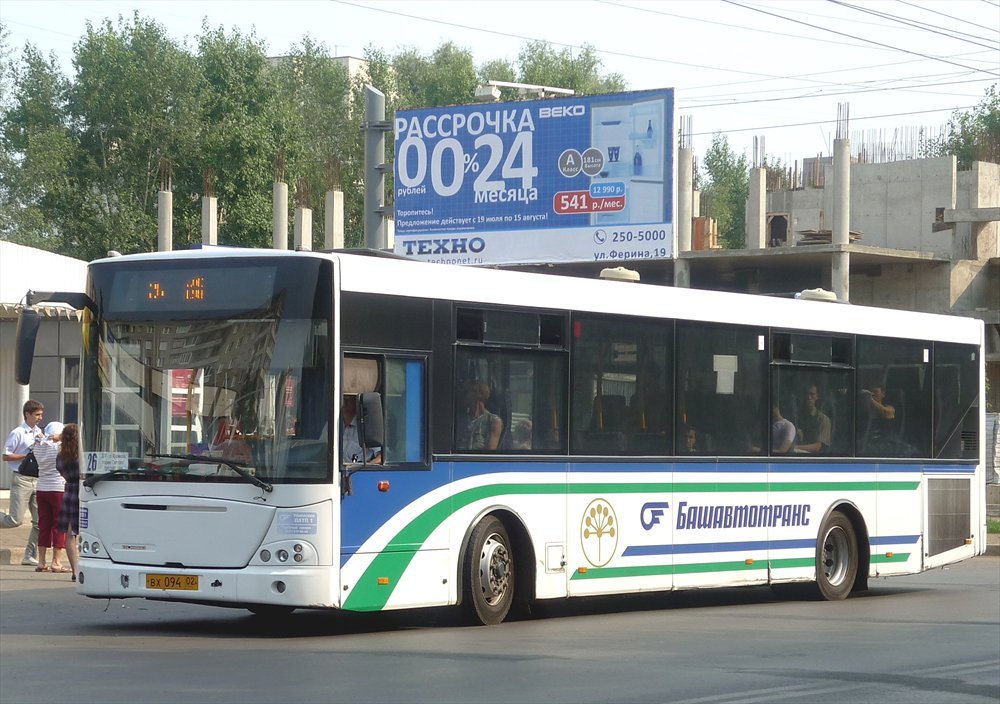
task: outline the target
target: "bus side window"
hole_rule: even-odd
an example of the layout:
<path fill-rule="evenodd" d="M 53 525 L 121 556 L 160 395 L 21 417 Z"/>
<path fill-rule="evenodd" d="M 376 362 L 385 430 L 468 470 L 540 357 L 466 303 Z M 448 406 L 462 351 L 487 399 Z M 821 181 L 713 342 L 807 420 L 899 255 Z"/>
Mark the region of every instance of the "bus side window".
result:
<path fill-rule="evenodd" d="M 385 362 L 385 388 L 383 400 L 385 415 L 385 445 L 383 449 L 383 461 L 386 465 L 425 463 L 427 427 L 426 418 L 426 391 L 425 360 L 421 358 L 404 358 L 386 357 Z"/>

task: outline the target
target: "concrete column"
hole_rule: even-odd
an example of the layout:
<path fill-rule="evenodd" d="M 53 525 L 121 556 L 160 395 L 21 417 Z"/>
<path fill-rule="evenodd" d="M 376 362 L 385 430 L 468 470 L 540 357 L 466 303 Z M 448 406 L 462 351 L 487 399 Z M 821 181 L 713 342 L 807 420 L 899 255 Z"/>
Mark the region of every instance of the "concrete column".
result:
<path fill-rule="evenodd" d="M 689 148 L 678 148 L 677 209 L 675 223 L 677 230 L 677 252 L 691 251 L 692 207 L 693 185 L 693 150 Z"/>
<path fill-rule="evenodd" d="M 158 191 L 158 235 L 157 250 L 163 252 L 172 251 L 172 191 Z"/>
<path fill-rule="evenodd" d="M 850 206 L 850 142 L 846 139 L 834 139 L 833 177 L 834 193 L 832 235 L 832 244 L 845 246 L 849 244 Z M 831 264 L 831 286 L 839 301 L 848 302 L 849 296 L 850 257 L 847 251 L 833 253 Z"/>
<path fill-rule="evenodd" d="M 700 200 L 701 194 L 700 190 L 692 190 L 692 198 L 691 213 L 693 218 L 701 217 L 700 208 Z"/>
<path fill-rule="evenodd" d="M 299 207 L 295 209 L 294 218 L 294 226 L 293 233 L 294 249 L 298 251 L 312 251 L 312 212 L 311 208 Z"/>
<path fill-rule="evenodd" d="M 846 139 L 834 139 L 834 148 L 833 177 L 834 192 L 832 237 L 832 243 L 845 245 L 849 244 L 850 210 L 850 141 Z"/>
<path fill-rule="evenodd" d="M 766 169 L 762 168 L 750 169 L 749 192 L 746 208 L 746 233 L 747 249 L 756 250 L 767 248 L 766 227 Z"/>
<path fill-rule="evenodd" d="M 202 244 L 213 245 L 218 245 L 217 220 L 217 197 L 202 196 Z"/>
<path fill-rule="evenodd" d="M 273 187 L 272 240 L 274 249 L 284 250 L 288 248 L 287 226 L 288 220 L 288 186 L 285 182 L 275 181 Z"/>
<path fill-rule="evenodd" d="M 336 190 L 326 192 L 325 201 L 325 209 L 324 232 L 325 236 L 324 245 L 325 249 L 340 249 L 345 247 L 344 238 L 345 233 L 344 220 L 344 195 L 342 191 Z"/>
<path fill-rule="evenodd" d="M 831 272 L 831 286 L 833 291 L 836 295 L 838 301 L 849 302 L 850 253 L 846 251 L 840 251 L 832 253 Z"/>

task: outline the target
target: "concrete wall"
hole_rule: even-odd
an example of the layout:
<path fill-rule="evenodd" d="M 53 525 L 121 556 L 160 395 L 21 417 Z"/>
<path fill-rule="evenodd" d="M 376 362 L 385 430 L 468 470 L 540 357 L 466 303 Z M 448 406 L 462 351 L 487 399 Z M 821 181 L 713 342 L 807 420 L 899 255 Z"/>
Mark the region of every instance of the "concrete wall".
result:
<path fill-rule="evenodd" d="M 970 170 L 958 173 L 958 196 L 955 208 L 994 208 L 1000 206 L 1000 164 L 985 162 L 975 162 Z M 966 257 L 982 260 L 1000 256 L 1000 221 L 999 222 L 956 224 L 956 236 L 961 226 L 966 249 L 970 255 Z"/>
<path fill-rule="evenodd" d="M 850 280 L 851 304 L 878 306 L 894 309 L 938 313 L 949 313 L 951 282 L 951 267 L 948 263 L 930 264 L 914 264 L 882 265 L 868 274 L 852 274 Z"/>
<path fill-rule="evenodd" d="M 927 252 L 946 257 L 952 257 L 954 235 L 952 231 L 932 232 L 936 208 L 955 208 L 958 185 L 955 157 L 949 156 L 940 158 L 911 160 L 877 164 L 851 164 L 851 211 L 850 230 L 863 232 L 860 244 L 888 248 Z M 833 192 L 832 185 L 832 166 L 824 166 L 826 188 L 807 188 L 800 190 L 769 193 L 767 199 L 767 213 L 786 212 L 790 214 L 790 229 L 797 239 L 799 231 L 805 229 L 830 229 L 832 225 Z M 970 185 L 970 192 L 977 187 Z"/>
<path fill-rule="evenodd" d="M 768 213 L 788 213 L 788 235 L 787 242 L 788 246 L 794 246 L 799 237 L 798 231 L 808 229 L 815 230 L 829 228 L 832 224 L 832 220 L 827 221 L 824 214 L 824 189 L 818 188 L 805 188 L 804 190 L 768 192 L 766 196 Z"/>

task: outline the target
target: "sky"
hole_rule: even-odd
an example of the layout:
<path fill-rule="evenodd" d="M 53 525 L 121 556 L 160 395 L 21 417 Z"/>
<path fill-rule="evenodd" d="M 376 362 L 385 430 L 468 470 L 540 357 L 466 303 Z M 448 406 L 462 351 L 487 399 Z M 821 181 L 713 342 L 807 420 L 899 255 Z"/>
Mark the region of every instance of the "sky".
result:
<path fill-rule="evenodd" d="M 322 0 L 2 0 L 0 19 L 9 32 L 8 45 L 16 50 L 28 42 L 57 57 L 66 74 L 72 76 L 73 45 L 84 35 L 86 24 L 138 13 L 161 24 L 170 36 L 192 47 L 205 19 L 211 27 L 238 28 L 263 40 L 270 55 L 283 55 L 306 35 L 326 45 L 332 55 L 360 56 L 371 45 L 391 54 L 406 47 L 428 54 L 447 40 L 471 50 L 477 65 L 499 58 L 514 61 L 527 40 L 544 40 L 558 50 L 591 45 L 603 62 L 603 73 L 621 73 L 630 91 L 674 87 L 677 117 L 690 124 L 691 144 L 699 159 L 720 131 L 734 150 L 753 160 L 756 151 L 789 165 L 806 157 L 831 154 L 839 115 L 848 115 L 848 133 L 855 152 L 863 146 L 872 159 L 911 156 L 921 129 L 937 136 L 954 112 L 980 104 L 987 86 L 1000 84 L 1000 0 L 504 0 L 424 0 L 420 1 Z"/>

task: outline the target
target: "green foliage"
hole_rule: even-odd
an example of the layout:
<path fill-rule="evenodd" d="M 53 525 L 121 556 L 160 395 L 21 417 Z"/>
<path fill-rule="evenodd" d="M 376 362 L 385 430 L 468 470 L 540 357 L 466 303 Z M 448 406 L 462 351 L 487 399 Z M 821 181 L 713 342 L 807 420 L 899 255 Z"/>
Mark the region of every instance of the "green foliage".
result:
<path fill-rule="evenodd" d="M 438 47 L 430 56 L 423 56 L 413 49 L 403 50 L 392 59 L 392 65 L 396 75 L 399 107 L 406 108 L 463 104 L 469 102 L 477 84 L 477 75 L 472 55 L 468 49 L 459 48 L 453 42 L 447 42 Z"/>
<path fill-rule="evenodd" d="M 173 191 L 175 249 L 201 241 L 201 197 L 207 193 L 218 197 L 219 243 L 267 247 L 271 245 L 272 183 L 277 176 L 288 182 L 295 204 L 313 208 L 313 245 L 322 244 L 324 193 L 337 184 L 344 191 L 347 246 L 363 245 L 364 84 L 370 84 L 385 94 L 388 120 L 396 109 L 469 103 L 481 80 L 517 81 L 571 88 L 582 94 L 624 90 L 621 75 L 600 75 L 600 63 L 593 49 L 556 51 L 540 41 L 527 44 L 516 65 L 502 60 L 489 61 L 476 69 L 471 52 L 448 41 L 426 56 L 410 48 L 391 55 L 371 46 L 365 51 L 366 68 L 351 81 L 342 65 L 330 61 L 327 47 L 307 36 L 284 57 L 269 59 L 258 37 L 203 25 L 193 48 L 169 38 L 161 25 L 138 14 L 89 27 L 74 48 L 75 77 L 61 76 L 54 57 L 46 58 L 30 45 L 13 61 L 0 24 L 0 237 L 89 260 L 114 249 L 127 254 L 156 248 L 157 193 L 163 186 Z M 386 209 L 392 210 L 392 171 L 386 173 Z M 385 164 L 393 161 L 392 133 L 386 139 Z"/>
<path fill-rule="evenodd" d="M 749 193 L 749 163 L 745 154 L 737 156 L 730 147 L 727 138 L 721 134 L 716 134 L 702 162 L 707 180 L 702 189 L 702 212 L 717 220 L 720 242 L 723 248 L 732 249 L 745 247 L 745 237 L 746 203 Z"/>
<path fill-rule="evenodd" d="M 350 81 L 345 67 L 329 60 L 326 46 L 306 36 L 301 44 L 294 46 L 289 55 L 275 65 L 280 104 L 291 107 L 289 127 L 283 141 L 284 176 L 293 186 L 298 204 L 313 209 L 313 246 L 319 249 L 324 243 L 323 217 L 324 197 L 326 190 L 340 186 L 342 179 L 341 156 L 352 153 L 356 143 L 355 133 L 359 127 L 350 120 Z"/>
<path fill-rule="evenodd" d="M 558 51 L 545 42 L 533 41 L 527 43 L 519 54 L 520 75 L 518 82 L 530 84 L 572 89 L 579 95 L 591 95 L 605 93 L 622 92 L 625 88 L 624 78 L 616 73 L 601 76 L 600 71 L 602 64 L 593 47 L 585 44 L 576 56 L 569 47 Z"/>
<path fill-rule="evenodd" d="M 88 24 L 87 33 L 75 48 L 76 79 L 69 92 L 67 126 L 79 149 L 70 167 L 70 188 L 62 210 L 54 220 L 65 240 L 72 232 L 73 240 L 63 244 L 85 259 L 104 255 L 110 249 L 126 252 L 147 251 L 156 247 L 156 195 L 161 161 L 180 162 L 195 149 L 202 84 L 192 57 L 168 37 L 163 27 L 136 14 L 129 22 L 120 17 L 115 25 L 108 21 L 96 28 Z M 176 198 L 183 219 L 185 199 Z"/>
<path fill-rule="evenodd" d="M 955 155 L 960 169 L 969 169 L 974 161 L 984 161 L 1000 163 L 1000 93 L 995 83 L 987 88 L 983 100 L 970 111 L 953 113 L 943 136 L 936 140 L 928 140 L 922 146 L 922 155 L 930 157 Z"/>
<path fill-rule="evenodd" d="M 16 65 L 4 60 L 4 90 L 2 132 L 2 167 L 0 176 L 0 236 L 40 248 L 61 249 L 58 230 L 47 221 L 46 212 L 58 208 L 64 203 L 68 187 L 67 166 L 76 152 L 76 147 L 64 126 L 68 83 L 58 74 L 54 57 L 45 58 L 30 44 L 24 49 L 22 61 Z"/>

